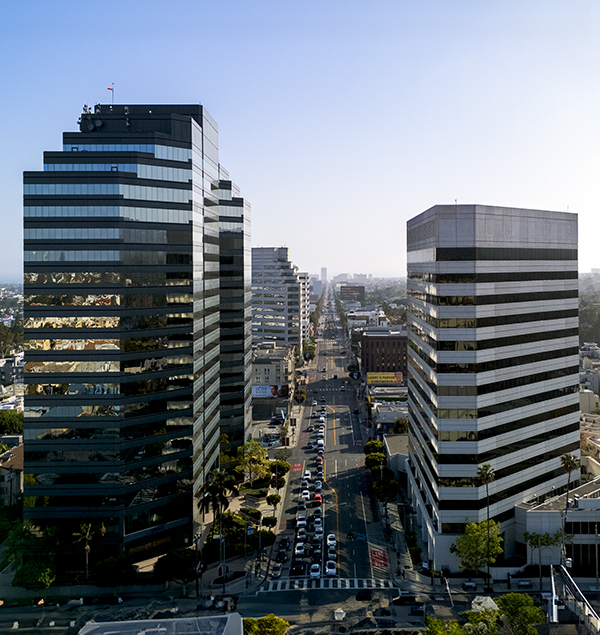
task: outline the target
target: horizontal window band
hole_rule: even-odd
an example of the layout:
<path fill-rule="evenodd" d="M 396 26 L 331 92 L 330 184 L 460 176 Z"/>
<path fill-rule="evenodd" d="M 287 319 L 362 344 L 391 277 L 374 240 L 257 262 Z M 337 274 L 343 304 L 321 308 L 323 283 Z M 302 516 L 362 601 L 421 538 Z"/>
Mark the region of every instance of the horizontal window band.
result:
<path fill-rule="evenodd" d="M 548 260 L 577 260 L 578 254 L 577 249 L 554 249 L 532 248 L 508 248 L 476 247 L 442 248 L 439 247 L 435 249 L 435 261 L 489 261 Z"/>
<path fill-rule="evenodd" d="M 438 296 L 425 293 L 412 289 L 408 289 L 408 297 L 412 297 L 433 306 L 479 306 L 512 303 L 517 303 L 578 298 L 578 289 L 530 293 L 493 294 L 491 295 L 458 295 Z"/>
<path fill-rule="evenodd" d="M 578 280 L 578 270 L 571 271 L 504 272 L 498 273 L 461 273 L 463 272 L 448 273 L 408 272 L 408 280 L 438 284 L 471 284 L 486 283 L 509 282 L 524 282 L 554 280 Z"/>
<path fill-rule="evenodd" d="M 420 319 L 435 328 L 441 329 L 460 328 L 481 328 L 507 325 L 524 324 L 531 322 L 573 318 L 578 318 L 579 312 L 578 308 L 572 309 L 542 312 L 532 312 L 489 317 L 445 318 L 436 318 L 426 313 L 419 308 L 413 305 L 408 307 L 408 314 L 407 318 L 412 317 Z"/>

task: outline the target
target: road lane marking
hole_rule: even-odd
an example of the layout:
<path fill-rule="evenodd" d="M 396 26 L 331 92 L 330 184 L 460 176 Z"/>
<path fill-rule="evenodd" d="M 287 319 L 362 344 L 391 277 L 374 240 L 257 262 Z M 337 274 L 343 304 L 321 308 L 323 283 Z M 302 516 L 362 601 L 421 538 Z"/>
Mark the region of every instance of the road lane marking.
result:
<path fill-rule="evenodd" d="M 365 536 L 367 541 L 367 545 L 369 544 L 368 527 L 364 502 L 364 496 L 360 490 L 361 503 L 363 514 L 363 520 L 365 524 Z M 373 567 L 373 563 L 369 558 L 369 564 L 371 572 L 371 578 L 374 578 Z"/>
<path fill-rule="evenodd" d="M 335 496 L 336 504 L 335 502 L 336 508 L 336 534 L 338 543 L 340 542 L 339 523 L 339 515 L 338 500 L 338 496 L 336 490 L 330 485 L 329 485 Z M 339 576 L 340 570 L 339 557 L 337 563 L 338 576 Z"/>

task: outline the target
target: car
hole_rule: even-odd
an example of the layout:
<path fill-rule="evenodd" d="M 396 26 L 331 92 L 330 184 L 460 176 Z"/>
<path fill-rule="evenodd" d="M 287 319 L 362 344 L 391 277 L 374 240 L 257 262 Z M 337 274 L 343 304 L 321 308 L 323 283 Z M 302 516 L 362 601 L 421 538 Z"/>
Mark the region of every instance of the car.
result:
<path fill-rule="evenodd" d="M 314 503 L 319 505 L 322 504 L 322 495 L 317 493 L 314 497 Z"/>
<path fill-rule="evenodd" d="M 467 592 L 475 592 L 477 591 L 477 587 L 475 583 L 471 581 L 463 581 L 462 584 L 462 589 Z"/>
<path fill-rule="evenodd" d="M 323 457 L 324 455 L 324 447 L 323 449 L 322 447 L 317 449 L 317 456 L 319 457 Z"/>
<path fill-rule="evenodd" d="M 288 556 L 286 550 L 280 549 L 277 554 L 276 558 L 276 562 L 280 563 L 284 563 L 288 560 Z"/>
<path fill-rule="evenodd" d="M 305 553 L 305 546 L 303 542 L 298 542 L 295 547 L 294 552 L 296 556 L 303 556 Z"/>
<path fill-rule="evenodd" d="M 319 517 L 318 516 L 322 517 L 322 507 L 318 506 L 314 508 L 313 514 L 315 517 Z"/>
<path fill-rule="evenodd" d="M 280 549 L 285 549 L 289 548 L 290 544 L 290 541 L 288 537 L 286 536 L 285 536 L 281 539 L 280 544 Z"/>
<path fill-rule="evenodd" d="M 315 492 L 321 492 L 322 488 L 322 481 L 320 480 L 316 480 L 314 484 L 314 488 Z"/>
<path fill-rule="evenodd" d="M 317 406 L 318 404 L 316 400 L 314 399 L 313 398 L 312 405 L 313 406 Z"/>
<path fill-rule="evenodd" d="M 323 373 L 327 372 L 326 371 L 326 367 L 323 367 L 322 370 Z"/>
<path fill-rule="evenodd" d="M 317 442 L 317 448 L 324 448 L 324 439 L 318 439 Z"/>
<path fill-rule="evenodd" d="M 332 546 L 336 547 L 337 546 L 337 542 L 335 534 L 332 533 L 327 536 L 327 543 L 328 547 Z"/>
<path fill-rule="evenodd" d="M 317 547 L 313 552 L 312 555 L 312 562 L 315 563 L 319 563 L 319 565 L 322 561 L 322 550 L 318 544 Z"/>
<path fill-rule="evenodd" d="M 321 573 L 321 569 L 320 564 L 316 563 L 315 563 L 310 566 L 310 578 L 312 579 L 316 579 L 320 578 Z"/>
<path fill-rule="evenodd" d="M 301 563 L 295 563 L 292 567 L 290 571 L 290 577 L 299 577 L 304 576 L 305 569 L 305 565 Z"/>
<path fill-rule="evenodd" d="M 311 473 L 310 470 L 305 470 L 303 478 L 308 481 L 310 481 L 311 477 Z"/>
<path fill-rule="evenodd" d="M 324 396 L 322 396 L 320 400 L 322 403 L 326 403 L 326 397 Z"/>
<path fill-rule="evenodd" d="M 325 435 L 324 431 L 319 431 L 317 434 L 317 440 L 322 439 L 324 439 Z"/>
<path fill-rule="evenodd" d="M 303 490 L 308 488 L 309 486 L 309 482 L 305 479 L 301 481 L 300 489 Z"/>
<path fill-rule="evenodd" d="M 336 576 L 337 574 L 337 565 L 334 561 L 330 560 L 326 561 L 325 570 L 327 576 Z"/>
<path fill-rule="evenodd" d="M 334 547 L 329 547 L 327 551 L 327 558 L 334 561 L 337 560 L 338 555 L 337 553 L 337 549 Z"/>
<path fill-rule="evenodd" d="M 298 541 L 302 542 L 306 539 L 307 535 L 305 527 L 299 527 L 297 531 L 296 537 Z"/>
<path fill-rule="evenodd" d="M 324 461 L 322 456 L 318 456 L 315 458 L 315 462 L 316 466 L 322 466 Z"/>
<path fill-rule="evenodd" d="M 315 430 L 315 426 L 311 425 L 307 428 L 307 432 L 313 432 Z"/>
<path fill-rule="evenodd" d="M 322 517 L 314 517 L 314 527 L 322 527 L 323 524 Z"/>
<path fill-rule="evenodd" d="M 302 498 L 306 501 L 308 501 L 310 498 L 310 493 L 308 489 L 304 489 L 301 494 Z"/>
<path fill-rule="evenodd" d="M 298 528 L 302 527 L 306 527 L 307 521 L 305 513 L 298 513 L 296 519 L 296 527 Z"/>
<path fill-rule="evenodd" d="M 424 615 L 424 603 L 416 603 L 410 607 L 410 615 L 418 615 L 416 616 Z"/>
<path fill-rule="evenodd" d="M 342 385 L 340 389 L 341 391 L 345 391 L 345 385 Z"/>
<path fill-rule="evenodd" d="M 315 447 L 313 442 L 309 442 L 306 444 L 306 448 L 309 449 L 314 449 L 314 447 Z"/>
<path fill-rule="evenodd" d="M 314 535 L 319 537 L 320 540 L 322 540 L 324 536 L 324 531 L 322 525 L 320 526 L 316 526 L 315 528 Z"/>
<path fill-rule="evenodd" d="M 307 507 L 306 506 L 306 502 L 302 499 L 298 504 L 297 508 L 297 512 L 306 512 Z"/>
<path fill-rule="evenodd" d="M 324 416 L 321 416 L 319 420 L 319 422 L 320 426 L 324 426 L 325 422 L 326 421 Z"/>
<path fill-rule="evenodd" d="M 311 418 L 317 418 L 319 417 L 319 413 L 317 411 L 313 411 L 311 416 L 313 417 Z"/>
<path fill-rule="evenodd" d="M 324 478 L 324 473 L 322 468 L 322 464 L 317 466 L 317 472 L 316 474 L 318 479 L 323 480 Z"/>
<path fill-rule="evenodd" d="M 278 562 L 275 562 L 272 569 L 271 576 L 274 580 L 280 577 L 282 572 L 282 563 Z"/>
<path fill-rule="evenodd" d="M 517 584 L 518 588 L 521 589 L 529 589 L 533 588 L 533 585 L 531 580 L 527 580 L 523 579 L 525 580 L 519 580 Z"/>

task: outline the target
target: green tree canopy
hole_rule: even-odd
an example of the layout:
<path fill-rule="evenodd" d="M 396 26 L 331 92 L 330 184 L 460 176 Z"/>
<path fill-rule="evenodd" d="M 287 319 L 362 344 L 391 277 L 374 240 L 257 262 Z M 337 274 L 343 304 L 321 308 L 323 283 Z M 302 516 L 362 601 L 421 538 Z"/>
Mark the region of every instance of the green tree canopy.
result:
<path fill-rule="evenodd" d="M 55 573 L 51 565 L 40 558 L 35 560 L 31 560 L 17 570 L 13 579 L 12 585 L 34 591 L 42 591 L 48 588 L 56 578 Z"/>
<path fill-rule="evenodd" d="M 371 470 L 376 467 L 386 466 L 386 457 L 384 453 L 378 452 L 374 452 L 366 455 L 365 460 L 365 466 Z"/>
<path fill-rule="evenodd" d="M 270 614 L 257 619 L 253 618 L 243 618 L 244 635 L 284 635 L 291 624 L 284 619 L 278 617 L 273 614 Z"/>
<path fill-rule="evenodd" d="M 164 582 L 169 581 L 174 581 L 183 584 L 185 593 L 185 585 L 196 578 L 196 569 L 199 562 L 199 552 L 192 548 L 179 548 L 167 554 L 157 560 L 154 566 L 154 576 L 159 580 Z"/>
<path fill-rule="evenodd" d="M 284 460 L 274 460 L 276 461 L 271 461 L 269 465 L 271 470 L 272 474 L 280 476 L 284 476 L 290 471 L 291 467 L 290 463 Z"/>
<path fill-rule="evenodd" d="M 537 635 L 537 631 L 533 625 L 545 623 L 545 617 L 543 612 L 539 608 L 535 607 L 531 596 L 521 593 L 510 593 L 497 599 L 496 602 L 501 612 L 506 618 L 514 635 Z"/>
<path fill-rule="evenodd" d="M 391 431 L 395 434 L 404 434 L 408 433 L 409 424 L 407 419 L 403 418 L 399 418 L 395 420 Z"/>
<path fill-rule="evenodd" d="M 399 482 L 395 479 L 388 479 L 386 480 L 373 481 L 373 491 L 375 495 L 382 503 L 386 504 L 393 502 L 397 497 L 399 489 Z"/>
<path fill-rule="evenodd" d="M 3 434 L 23 434 L 24 417 L 24 413 L 13 410 L 0 410 L 0 432 Z"/>
<path fill-rule="evenodd" d="M 450 552 L 456 554 L 460 559 L 460 568 L 477 571 L 488 564 L 492 564 L 496 561 L 496 557 L 503 552 L 500 524 L 490 519 L 488 533 L 488 521 L 484 521 L 479 523 L 468 523 L 463 535 L 456 539 L 455 543 L 450 548 Z M 488 544 L 488 534 L 489 536 L 489 547 Z"/>
<path fill-rule="evenodd" d="M 366 455 L 374 453 L 383 453 L 384 449 L 382 441 L 377 440 L 373 440 L 366 443 L 363 448 L 364 454 Z"/>
<path fill-rule="evenodd" d="M 238 491 L 234 476 L 224 471 L 212 470 L 207 476 L 206 480 L 200 490 L 199 495 L 198 508 L 203 511 L 212 511 L 215 517 L 219 516 L 229 506 L 228 493 L 237 497 Z"/>
<path fill-rule="evenodd" d="M 264 478 L 268 473 L 270 468 L 267 451 L 259 441 L 251 440 L 237 449 L 239 465 L 235 468 L 244 475 L 248 474 L 248 479 L 252 481 L 258 478 Z"/>

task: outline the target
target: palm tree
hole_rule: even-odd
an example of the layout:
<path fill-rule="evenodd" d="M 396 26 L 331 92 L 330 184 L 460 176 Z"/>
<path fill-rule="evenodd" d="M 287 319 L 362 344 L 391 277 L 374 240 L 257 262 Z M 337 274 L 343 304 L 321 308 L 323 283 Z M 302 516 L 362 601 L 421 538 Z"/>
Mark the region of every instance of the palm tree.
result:
<path fill-rule="evenodd" d="M 569 453 L 567 453 L 561 456 L 561 463 L 563 471 L 568 474 L 568 480 L 566 498 L 566 504 L 565 509 L 568 509 L 568 503 L 570 484 L 571 477 L 571 473 L 579 468 L 579 458 Z"/>
<path fill-rule="evenodd" d="M 200 498 L 198 502 L 198 508 L 204 512 L 212 510 L 215 520 L 226 510 L 229 505 L 228 495 L 237 496 L 239 492 L 236 485 L 235 477 L 229 473 L 217 470 L 212 470 L 207 476 L 206 480 L 200 491 Z"/>
<path fill-rule="evenodd" d="M 95 532 L 92 528 L 91 523 L 84 523 L 80 525 L 80 531 L 72 534 L 72 536 L 78 539 L 74 542 L 84 542 L 85 544 L 84 548 L 85 554 L 86 576 L 86 580 L 88 579 L 89 569 L 89 554 L 91 549 L 89 544 Z"/>
<path fill-rule="evenodd" d="M 486 489 L 487 524 L 487 575 L 488 587 L 490 584 L 490 578 L 489 547 L 490 512 L 489 497 L 489 484 L 495 480 L 495 472 L 489 463 L 485 463 L 477 468 L 477 478 L 480 484 L 485 485 Z"/>

